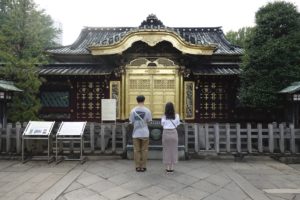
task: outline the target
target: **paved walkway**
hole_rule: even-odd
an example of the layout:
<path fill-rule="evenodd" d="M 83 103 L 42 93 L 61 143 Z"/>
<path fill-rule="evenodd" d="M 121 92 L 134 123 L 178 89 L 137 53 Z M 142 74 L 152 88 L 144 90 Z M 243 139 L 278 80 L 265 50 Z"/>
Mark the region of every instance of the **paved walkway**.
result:
<path fill-rule="evenodd" d="M 0 161 L 0 199 L 7 200 L 14 199 L 31 200 L 35 199 L 44 200 L 58 199 L 59 200 L 85 200 L 83 199 L 96 200 L 118 199 L 127 200 L 144 200 L 151 199 L 174 200 L 248 200 L 252 199 L 257 200 L 291 200 L 300 199 L 300 164 L 290 165 L 286 165 L 265 157 L 259 157 L 257 158 L 246 158 L 244 162 L 235 162 L 232 160 L 198 160 L 180 161 L 176 167 L 175 173 L 171 175 L 165 174 L 161 161 L 153 160 L 149 160 L 147 172 L 135 172 L 134 169 L 133 161 L 129 160 L 113 159 L 108 159 L 97 161 L 89 161 L 82 165 L 75 161 L 65 161 L 57 165 L 54 163 L 48 164 L 43 161 L 31 161 L 24 164 L 17 161 Z"/>

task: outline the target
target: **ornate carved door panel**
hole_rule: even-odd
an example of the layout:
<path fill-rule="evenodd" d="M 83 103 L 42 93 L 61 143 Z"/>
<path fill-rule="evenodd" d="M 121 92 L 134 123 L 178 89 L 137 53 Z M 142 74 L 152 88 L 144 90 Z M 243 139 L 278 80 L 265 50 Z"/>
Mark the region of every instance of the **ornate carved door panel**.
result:
<path fill-rule="evenodd" d="M 178 70 L 178 66 L 165 62 L 166 66 L 156 62 L 154 66 L 150 66 L 142 63 L 147 59 L 141 60 L 136 60 L 133 62 L 139 66 L 126 66 L 125 93 L 125 117 L 128 118 L 131 109 L 137 105 L 136 98 L 139 95 L 144 95 L 146 99 L 145 102 L 145 106 L 151 110 L 153 118 L 161 118 L 164 112 L 164 107 L 166 103 L 170 101 L 174 103 L 175 105 L 176 112 L 180 112 L 179 107 L 180 101 L 179 97 L 180 89 Z"/>

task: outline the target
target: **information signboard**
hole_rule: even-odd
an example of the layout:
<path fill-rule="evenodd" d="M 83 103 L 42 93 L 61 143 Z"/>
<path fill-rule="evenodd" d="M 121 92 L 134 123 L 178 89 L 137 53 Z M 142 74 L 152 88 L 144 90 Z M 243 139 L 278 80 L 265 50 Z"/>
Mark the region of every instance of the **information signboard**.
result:
<path fill-rule="evenodd" d="M 102 99 L 101 102 L 101 110 L 102 108 L 101 117 L 102 121 L 116 121 L 116 107 L 117 103 L 116 99 Z"/>
<path fill-rule="evenodd" d="M 49 135 L 52 129 L 55 122 L 53 121 L 48 122 L 38 121 L 30 121 L 27 126 L 23 133 L 23 135 L 30 136 L 45 136 Z"/>
<path fill-rule="evenodd" d="M 83 134 L 86 124 L 86 122 L 62 122 L 57 133 L 58 136 L 79 136 Z"/>

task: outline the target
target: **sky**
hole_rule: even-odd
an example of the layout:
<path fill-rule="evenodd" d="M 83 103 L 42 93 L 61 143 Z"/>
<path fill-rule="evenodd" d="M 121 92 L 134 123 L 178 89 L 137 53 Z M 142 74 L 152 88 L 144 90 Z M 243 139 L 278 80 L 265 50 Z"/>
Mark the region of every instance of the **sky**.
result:
<path fill-rule="evenodd" d="M 96 27 L 138 27 L 141 23 L 150 14 L 155 14 L 162 22 L 165 26 L 174 27 L 217 27 L 222 26 L 225 33 L 231 30 L 237 31 L 240 28 L 247 26 L 255 26 L 255 12 L 261 7 L 265 5 L 269 2 L 274 2 L 274 0 L 34 0 L 39 9 L 44 9 L 47 14 L 51 16 L 53 20 L 62 25 L 63 34 L 62 32 L 63 45 L 69 45 L 73 43 L 79 35 L 82 28 L 89 26 Z M 295 3 L 299 12 L 300 9 L 300 0 L 291 0 L 287 2 Z"/>

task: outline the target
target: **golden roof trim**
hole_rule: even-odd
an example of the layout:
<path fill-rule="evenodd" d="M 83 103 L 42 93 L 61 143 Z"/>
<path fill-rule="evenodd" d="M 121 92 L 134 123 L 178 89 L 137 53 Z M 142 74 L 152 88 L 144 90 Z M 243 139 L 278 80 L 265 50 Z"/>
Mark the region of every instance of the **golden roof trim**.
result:
<path fill-rule="evenodd" d="M 132 46 L 132 44 L 138 41 L 142 41 L 146 43 L 150 46 L 154 46 L 160 42 L 167 41 L 171 43 L 174 47 L 180 51 L 185 54 L 204 55 L 212 55 L 215 49 L 216 49 L 216 45 L 213 44 L 209 45 L 202 45 L 194 44 L 187 42 L 181 37 L 176 33 L 172 31 L 162 30 L 137 30 L 130 32 L 119 41 L 115 43 L 106 45 L 105 46 L 101 45 L 91 45 L 89 48 L 92 55 L 103 55 L 120 54 Z"/>

